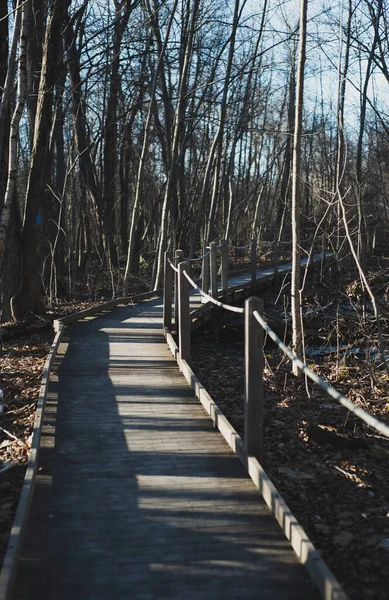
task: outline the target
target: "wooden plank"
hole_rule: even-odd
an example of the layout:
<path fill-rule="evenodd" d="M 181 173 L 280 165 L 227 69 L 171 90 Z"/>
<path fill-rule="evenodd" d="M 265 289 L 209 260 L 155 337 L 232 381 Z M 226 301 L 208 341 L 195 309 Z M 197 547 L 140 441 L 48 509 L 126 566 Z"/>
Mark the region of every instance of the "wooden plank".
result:
<path fill-rule="evenodd" d="M 309 538 L 256 458 L 247 455 L 243 441 L 213 400 L 211 396 L 198 379 L 188 364 L 184 361 L 182 372 L 191 387 L 220 432 L 241 461 L 258 490 L 289 541 L 299 559 L 305 567 L 313 583 L 324 600 L 349 600 L 337 580 L 311 542 Z M 171 335 L 167 332 L 167 341 L 174 352 L 175 343 Z"/>

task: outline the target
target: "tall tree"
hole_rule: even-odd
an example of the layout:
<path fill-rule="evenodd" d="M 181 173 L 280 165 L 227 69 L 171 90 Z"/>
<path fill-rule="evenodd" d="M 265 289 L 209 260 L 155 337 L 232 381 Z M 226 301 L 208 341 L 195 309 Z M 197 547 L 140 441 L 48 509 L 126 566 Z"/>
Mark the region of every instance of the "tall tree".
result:
<path fill-rule="evenodd" d="M 68 1 L 60 0 L 54 0 L 49 3 L 49 12 L 45 32 L 35 121 L 33 141 L 25 200 L 25 207 L 22 231 L 22 256 L 21 275 L 19 288 L 11 302 L 12 311 L 15 319 L 23 318 L 31 313 L 41 313 L 44 309 L 41 274 L 42 266 L 41 243 L 41 204 L 43 195 L 47 190 L 47 178 L 49 173 L 47 161 L 49 143 L 53 117 L 52 111 L 54 91 L 58 73 L 58 61 L 60 54 L 63 23 Z"/>
<path fill-rule="evenodd" d="M 297 74 L 295 122 L 293 145 L 292 199 L 292 260 L 291 293 L 292 333 L 292 344 L 295 352 L 300 358 L 302 355 L 302 334 L 301 311 L 300 278 L 301 263 L 300 228 L 301 194 L 301 148 L 304 90 L 304 83 L 306 52 L 307 16 L 308 0 L 300 0 L 300 13 L 299 44 Z M 293 362 L 293 373 L 297 376 L 298 370 L 297 365 Z"/>

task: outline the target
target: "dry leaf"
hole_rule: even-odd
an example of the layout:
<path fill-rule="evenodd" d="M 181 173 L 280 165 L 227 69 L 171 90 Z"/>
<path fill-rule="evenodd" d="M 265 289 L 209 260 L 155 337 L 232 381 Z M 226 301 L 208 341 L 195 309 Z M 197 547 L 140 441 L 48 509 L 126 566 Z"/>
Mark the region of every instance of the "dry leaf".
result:
<path fill-rule="evenodd" d="M 333 543 L 334 543 L 341 546 L 347 546 L 353 539 L 353 535 L 349 533 L 345 532 L 342 532 L 333 537 Z"/>

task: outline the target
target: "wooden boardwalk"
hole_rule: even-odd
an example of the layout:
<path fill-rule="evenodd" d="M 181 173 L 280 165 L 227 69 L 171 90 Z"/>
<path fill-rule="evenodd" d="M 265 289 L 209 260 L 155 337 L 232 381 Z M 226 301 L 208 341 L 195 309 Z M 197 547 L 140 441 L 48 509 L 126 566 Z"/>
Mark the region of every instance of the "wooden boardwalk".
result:
<path fill-rule="evenodd" d="M 50 384 L 40 457 L 40 466 L 13 598 L 19 600 L 164 600 L 314 599 L 318 596 L 281 531 L 245 471 L 188 387 L 168 349 L 162 331 L 162 301 L 156 299 L 86 319 L 73 325 L 61 345 Z"/>

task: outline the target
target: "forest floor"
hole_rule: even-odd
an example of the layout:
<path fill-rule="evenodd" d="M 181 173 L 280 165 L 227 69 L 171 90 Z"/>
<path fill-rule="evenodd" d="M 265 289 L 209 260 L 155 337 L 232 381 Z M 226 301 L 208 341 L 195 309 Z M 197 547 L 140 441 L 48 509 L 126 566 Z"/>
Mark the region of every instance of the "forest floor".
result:
<path fill-rule="evenodd" d="M 291 375 L 289 363 L 270 339 L 265 342 L 264 468 L 313 542 L 352 600 L 387 600 L 389 587 L 389 441 L 379 436 L 317 387 Z M 307 355 L 307 363 L 348 398 L 389 424 L 389 379 L 377 349 L 376 330 L 368 305 L 366 321 L 361 318 L 362 309 L 356 283 L 344 284 L 339 306 L 339 293 L 314 279 L 305 291 L 305 315 L 306 341 L 314 355 Z M 244 364 L 244 333 L 243 316 L 223 311 L 192 335 L 192 368 L 214 400 L 243 438 Z M 265 316 L 277 333 L 289 341 L 288 322 L 288 283 L 282 291 L 268 290 L 262 294 L 265 304 Z M 382 292 L 382 311 L 387 312 L 385 291 L 378 288 L 388 284 L 389 269 L 382 269 L 371 278 L 378 292 Z M 389 336 L 388 322 L 383 319 L 384 335 L 387 344 Z"/>

